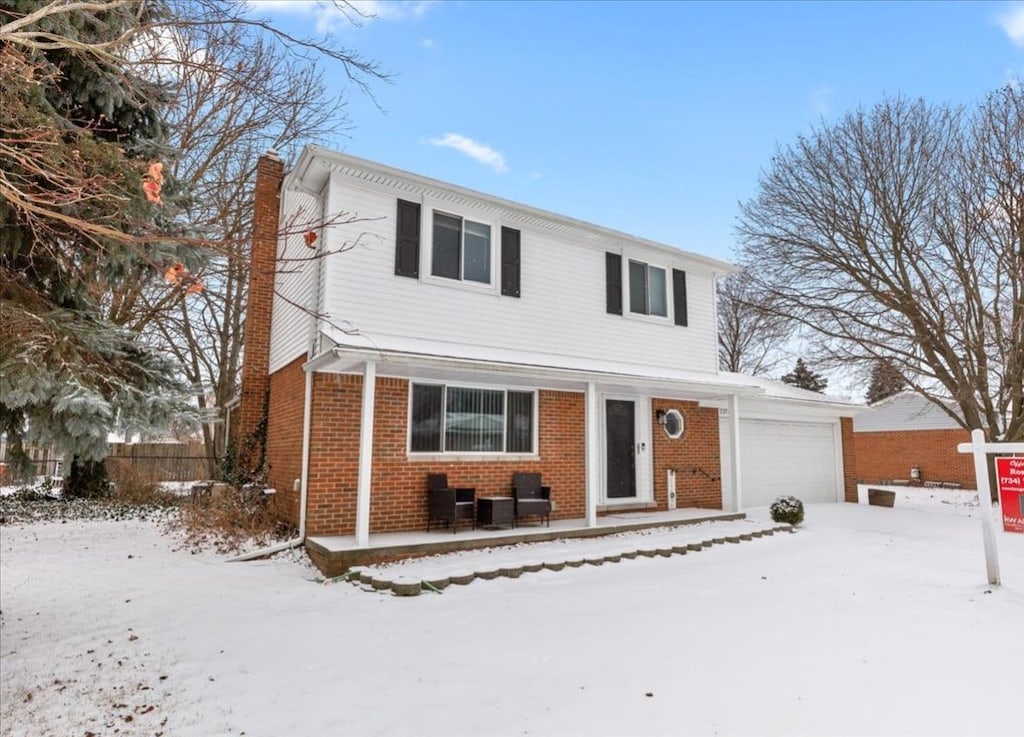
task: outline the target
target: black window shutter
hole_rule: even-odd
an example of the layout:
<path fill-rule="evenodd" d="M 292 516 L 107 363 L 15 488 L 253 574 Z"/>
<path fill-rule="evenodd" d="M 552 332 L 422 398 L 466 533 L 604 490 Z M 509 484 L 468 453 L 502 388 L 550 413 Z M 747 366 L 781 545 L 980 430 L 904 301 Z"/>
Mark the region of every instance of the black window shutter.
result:
<path fill-rule="evenodd" d="M 622 315 L 622 279 L 621 254 L 606 252 L 606 307 L 608 313 Z"/>
<path fill-rule="evenodd" d="M 688 326 L 686 283 L 686 274 L 684 270 L 672 269 L 673 283 L 674 315 L 674 321 L 676 325 L 684 326 Z"/>
<path fill-rule="evenodd" d="M 507 296 L 520 297 L 520 231 L 511 228 L 501 227 L 501 294 Z"/>
<path fill-rule="evenodd" d="M 420 204 L 399 199 L 397 209 L 396 248 L 395 263 L 395 275 L 418 278 L 419 264 L 420 222 Z"/>

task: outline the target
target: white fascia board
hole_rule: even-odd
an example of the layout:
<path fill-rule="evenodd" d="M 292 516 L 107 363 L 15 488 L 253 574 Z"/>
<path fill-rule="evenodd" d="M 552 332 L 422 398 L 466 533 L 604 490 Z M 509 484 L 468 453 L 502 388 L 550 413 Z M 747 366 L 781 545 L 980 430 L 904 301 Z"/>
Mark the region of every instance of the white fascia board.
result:
<path fill-rule="evenodd" d="M 766 419 L 804 421 L 825 421 L 843 417 L 851 417 L 860 411 L 860 407 L 841 402 L 800 400 L 788 398 L 766 396 L 762 394 L 756 395 L 740 404 L 740 417 L 752 419 Z M 728 412 L 727 399 L 717 399 L 702 401 L 700 406 L 718 409 L 723 412 Z"/>
<path fill-rule="evenodd" d="M 339 373 L 354 373 L 360 371 L 367 361 L 377 361 L 377 371 L 380 376 L 420 377 L 427 376 L 429 372 L 442 372 L 438 375 L 457 375 L 462 372 L 478 374 L 480 379 L 497 375 L 521 377 L 540 387 L 571 391 L 585 391 L 588 382 L 603 386 L 619 386 L 641 391 L 652 396 L 666 398 L 693 399 L 712 396 L 723 397 L 734 395 L 749 397 L 759 396 L 763 391 L 758 387 L 710 382 L 698 378 L 675 378 L 639 373 L 626 373 L 579 368 L 551 366 L 393 351 L 383 351 L 360 348 L 337 347 L 330 350 L 333 360 L 323 353 L 306 364 L 306 370 Z"/>
<path fill-rule="evenodd" d="M 709 271 L 717 277 L 738 271 L 739 267 L 729 262 L 622 232 L 570 217 L 466 188 L 450 183 L 398 169 L 319 146 L 310 144 L 304 148 L 293 170 L 285 179 L 285 186 L 298 188 L 318 194 L 333 170 L 355 179 L 366 179 L 374 182 L 393 180 L 402 184 L 398 189 L 451 194 L 489 206 L 499 208 L 556 227 L 566 229 L 605 243 L 604 247 L 626 243 L 643 246 Z M 340 171 L 338 167 L 344 167 L 348 171 Z"/>

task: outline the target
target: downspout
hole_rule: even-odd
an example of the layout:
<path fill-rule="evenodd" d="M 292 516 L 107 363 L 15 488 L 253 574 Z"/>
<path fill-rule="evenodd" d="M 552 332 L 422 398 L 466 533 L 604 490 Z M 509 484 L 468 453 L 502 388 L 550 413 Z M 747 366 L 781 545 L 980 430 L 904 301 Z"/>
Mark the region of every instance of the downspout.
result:
<path fill-rule="evenodd" d="M 289 540 L 230 558 L 228 562 L 246 561 L 264 557 L 298 546 L 304 543 L 306 532 L 307 496 L 311 430 L 311 404 L 313 381 L 313 373 L 307 370 L 305 378 L 302 457 L 300 488 L 299 530 L 297 536 Z"/>
<path fill-rule="evenodd" d="M 229 562 L 250 560 L 263 557 L 302 545 L 305 541 L 307 512 L 308 484 L 311 438 L 311 414 L 314 368 L 307 366 L 305 370 L 305 382 L 302 445 L 300 478 L 299 527 L 297 536 L 287 541 L 231 558 Z M 311 318 L 307 352 L 307 358 L 312 358 L 315 354 L 319 325 L 320 303 L 322 294 L 321 283 L 323 276 L 323 257 L 318 257 L 315 261 L 316 270 L 314 274 L 312 292 L 310 296 L 312 304 L 310 311 Z M 319 193 L 321 208 L 320 228 L 323 236 L 325 211 L 327 207 L 326 200 L 329 195 L 330 177 Z"/>

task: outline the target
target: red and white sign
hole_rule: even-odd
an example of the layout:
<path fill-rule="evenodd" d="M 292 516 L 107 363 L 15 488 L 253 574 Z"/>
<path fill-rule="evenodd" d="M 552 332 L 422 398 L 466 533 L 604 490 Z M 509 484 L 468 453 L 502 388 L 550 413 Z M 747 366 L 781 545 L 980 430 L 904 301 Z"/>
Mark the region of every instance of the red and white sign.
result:
<path fill-rule="evenodd" d="M 1024 457 L 1004 457 L 995 459 L 999 494 L 1003 520 L 1004 531 L 1011 532 L 1024 533 Z"/>

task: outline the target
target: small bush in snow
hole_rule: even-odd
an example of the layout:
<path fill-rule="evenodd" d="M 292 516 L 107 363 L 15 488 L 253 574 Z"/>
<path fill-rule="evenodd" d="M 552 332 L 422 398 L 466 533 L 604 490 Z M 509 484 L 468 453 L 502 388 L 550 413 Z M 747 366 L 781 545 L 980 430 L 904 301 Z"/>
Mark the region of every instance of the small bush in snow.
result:
<path fill-rule="evenodd" d="M 773 521 L 783 523 L 788 523 L 795 526 L 801 523 L 804 518 L 804 508 L 800 499 L 792 496 L 780 496 L 770 505 L 770 513 Z"/>
<path fill-rule="evenodd" d="M 205 549 L 212 549 L 221 554 L 232 554 L 265 546 L 288 539 L 296 532 L 290 525 L 283 523 L 268 503 L 260 487 L 229 487 L 221 493 L 197 496 L 187 501 L 182 507 L 181 514 L 170 521 L 169 528 L 183 537 L 186 546 L 195 552 Z"/>

